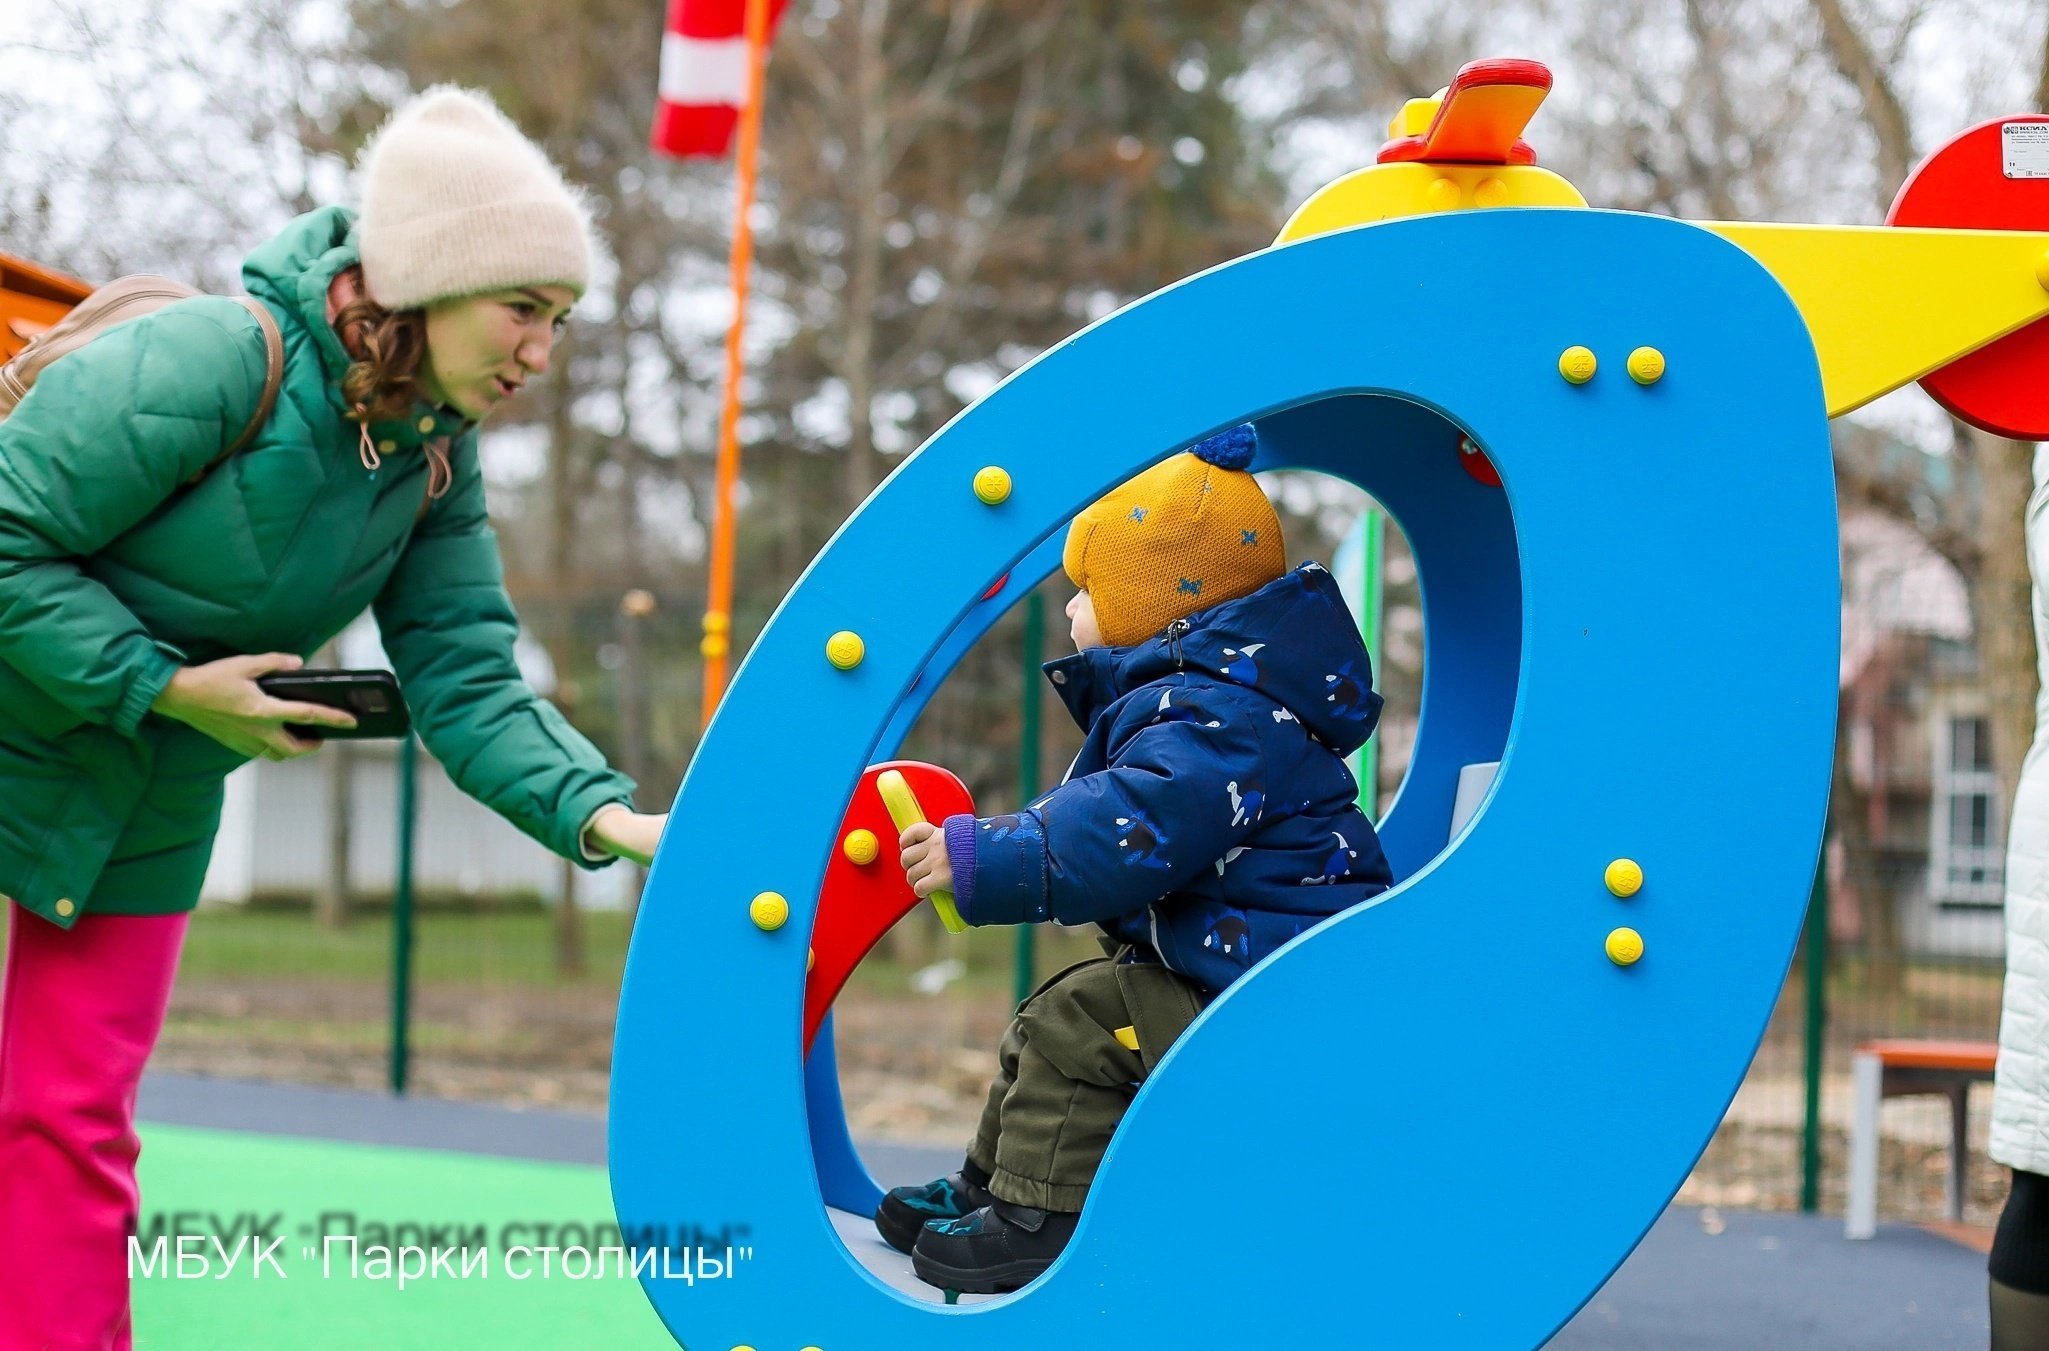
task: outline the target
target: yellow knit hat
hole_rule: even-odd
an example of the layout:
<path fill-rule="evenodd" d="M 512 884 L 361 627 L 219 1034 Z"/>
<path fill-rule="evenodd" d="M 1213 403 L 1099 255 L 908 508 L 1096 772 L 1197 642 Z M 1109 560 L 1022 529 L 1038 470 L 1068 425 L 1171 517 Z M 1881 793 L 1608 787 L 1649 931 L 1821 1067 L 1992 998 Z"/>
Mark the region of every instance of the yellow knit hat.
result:
<path fill-rule="evenodd" d="M 1137 475 L 1081 512 L 1071 525 L 1063 553 L 1064 570 L 1075 586 L 1090 593 L 1100 633 L 1109 647 L 1131 646 L 1155 636 L 1172 620 L 1248 594 L 1283 575 L 1286 567 L 1280 524 L 1273 507 L 1248 470 L 1258 443 L 1249 423 L 1221 433 Z"/>

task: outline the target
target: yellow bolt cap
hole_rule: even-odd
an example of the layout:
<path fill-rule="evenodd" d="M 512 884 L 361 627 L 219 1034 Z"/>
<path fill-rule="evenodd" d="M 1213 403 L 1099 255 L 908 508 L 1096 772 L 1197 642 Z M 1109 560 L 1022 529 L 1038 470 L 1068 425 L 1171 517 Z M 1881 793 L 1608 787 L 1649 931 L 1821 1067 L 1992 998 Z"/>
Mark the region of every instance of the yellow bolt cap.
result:
<path fill-rule="evenodd" d="M 1011 494 L 1013 484 L 1010 474 L 1000 467 L 991 465 L 979 470 L 973 480 L 973 489 L 977 498 L 985 504 L 993 506 L 1004 502 Z"/>
<path fill-rule="evenodd" d="M 850 670 L 862 663 L 865 653 L 865 644 L 858 635 L 850 631 L 841 631 L 832 635 L 826 645 L 826 655 L 831 665 L 841 670 Z"/>
<path fill-rule="evenodd" d="M 721 634 L 712 633 L 707 635 L 700 641 L 700 652 L 707 657 L 722 657 L 729 651 L 729 640 Z"/>
<path fill-rule="evenodd" d="M 2045 252 L 2037 266 L 2036 273 L 2038 281 L 2045 290 L 2049 290 L 2049 252 Z"/>
<path fill-rule="evenodd" d="M 1439 177 L 1430 183 L 1425 190 L 1426 205 L 1432 210 L 1440 211 L 1453 209 L 1459 206 L 1461 201 L 1461 191 L 1456 181 L 1448 177 Z"/>
<path fill-rule="evenodd" d="M 1596 356 L 1588 347 L 1576 345 L 1564 350 L 1559 359 L 1559 370 L 1564 379 L 1575 385 L 1583 385 L 1594 377 L 1597 367 Z"/>
<path fill-rule="evenodd" d="M 73 901 L 68 898 L 60 898 L 55 904 L 54 908 L 59 917 L 70 917 L 74 912 L 76 907 Z"/>
<path fill-rule="evenodd" d="M 731 622 L 729 617 L 726 613 L 717 611 L 707 611 L 703 617 L 702 626 L 705 633 L 726 633 L 730 631 Z"/>
<path fill-rule="evenodd" d="M 1509 188 L 1500 179 L 1490 177 L 1480 181 L 1474 189 L 1474 200 L 1478 206 L 1491 208 L 1504 205 L 1509 199 Z"/>
<path fill-rule="evenodd" d="M 806 969 L 807 973 L 811 971 L 815 964 L 815 948 L 807 948 L 807 952 Z"/>
<path fill-rule="evenodd" d="M 789 904 L 781 894 L 770 891 L 759 894 L 750 902 L 749 915 L 753 922 L 764 931 L 772 931 L 781 927 L 787 922 L 789 915 Z"/>
<path fill-rule="evenodd" d="M 1630 375 L 1638 384 L 1647 386 L 1656 383 L 1664 374 L 1666 366 L 1664 355 L 1657 349 L 1646 346 L 1633 349 L 1627 360 L 1627 368 Z"/>
<path fill-rule="evenodd" d="M 1644 953 L 1644 943 L 1640 934 L 1632 928 L 1620 927 L 1613 930 L 1607 937 L 1605 946 L 1607 957 L 1618 966 L 1629 966 L 1638 961 Z"/>
<path fill-rule="evenodd" d="M 1605 884 L 1612 894 L 1620 898 L 1630 897 L 1640 891 L 1644 878 L 1640 865 L 1632 859 L 1618 858 L 1608 865 L 1604 874 Z"/>
<path fill-rule="evenodd" d="M 875 861 L 879 854 L 879 843 L 875 833 L 865 829 L 858 829 L 848 833 L 843 842 L 843 851 L 846 857 L 855 864 L 864 866 Z"/>

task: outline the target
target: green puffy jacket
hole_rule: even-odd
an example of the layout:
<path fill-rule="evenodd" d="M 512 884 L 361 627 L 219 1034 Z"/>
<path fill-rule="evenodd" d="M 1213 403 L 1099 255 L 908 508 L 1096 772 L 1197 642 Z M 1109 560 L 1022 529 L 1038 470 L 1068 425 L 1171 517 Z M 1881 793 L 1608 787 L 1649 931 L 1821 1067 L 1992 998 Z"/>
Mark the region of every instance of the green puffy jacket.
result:
<path fill-rule="evenodd" d="M 265 381 L 265 342 L 256 320 L 236 301 L 200 296 L 124 324 L 49 367 L 0 430 L 0 892 L 62 926 L 88 911 L 141 914 L 187 911 L 196 904 L 223 802 L 222 781 L 244 758 L 191 728 L 147 711 L 176 669 L 232 655 L 284 651 L 309 656 L 371 605 L 425 744 L 459 787 L 559 854 L 590 866 L 578 832 L 598 807 L 628 800 L 634 785 L 521 680 L 512 656 L 516 625 L 487 513 L 473 423 L 423 404 L 406 421 L 372 424 L 383 465 L 366 471 L 339 390 L 348 359 L 326 315 L 330 281 L 359 258 L 349 211 L 328 207 L 297 219 L 244 263 L 244 285 L 277 314 L 286 360 L 277 406 L 251 445 L 185 489 L 253 417 Z M 427 473 L 423 441 L 452 435 L 453 487 L 419 520 Z"/>

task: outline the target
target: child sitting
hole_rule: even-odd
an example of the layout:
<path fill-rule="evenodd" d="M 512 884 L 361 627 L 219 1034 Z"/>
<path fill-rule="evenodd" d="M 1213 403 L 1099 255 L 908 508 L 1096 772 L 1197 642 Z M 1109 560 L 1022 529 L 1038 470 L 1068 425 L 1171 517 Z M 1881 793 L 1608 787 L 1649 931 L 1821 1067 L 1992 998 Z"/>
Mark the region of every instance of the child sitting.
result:
<path fill-rule="evenodd" d="M 1067 609 L 1078 654 L 1046 664 L 1048 678 L 1088 736 L 1064 784 L 1016 814 L 914 825 L 901 834 L 903 866 L 919 897 L 949 887 L 967 923 L 1097 922 L 1113 955 L 1057 973 L 1022 1004 L 999 1049 L 999 1071 L 960 1173 L 888 1193 L 875 1216 L 878 1229 L 931 1285 L 976 1293 L 1017 1289 L 1048 1268 L 1074 1231 L 1088 1188 L 1135 1089 L 1209 1000 L 1259 960 L 1316 923 L 1386 889 L 1392 877 L 1343 757 L 1366 742 L 1380 712 L 1367 653 L 1331 575 L 1314 562 L 1287 573 L 1278 517 L 1249 471 L 1257 440 L 1249 424 L 1223 433 L 1137 476 L 1077 516 L 1065 543 L 1064 570 L 1080 590 Z"/>

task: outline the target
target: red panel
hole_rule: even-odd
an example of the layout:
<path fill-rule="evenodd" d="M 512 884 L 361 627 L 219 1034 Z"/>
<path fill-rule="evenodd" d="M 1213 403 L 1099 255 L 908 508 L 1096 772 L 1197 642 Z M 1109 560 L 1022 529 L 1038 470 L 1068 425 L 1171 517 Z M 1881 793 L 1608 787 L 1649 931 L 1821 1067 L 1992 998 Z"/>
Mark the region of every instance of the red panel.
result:
<path fill-rule="evenodd" d="M 1999 119 L 1971 128 L 1929 156 L 1904 183 L 1887 217 L 1887 223 L 1906 227 L 2049 231 L 2049 177 L 2009 178 L 2005 171 L 2004 126 L 2049 124 L 2049 116 L 2033 114 Z M 1937 402 L 1966 422 L 1995 433 L 2023 440 L 2049 439 L 2049 318 L 2044 318 L 1924 376 L 1920 384 Z"/>
<path fill-rule="evenodd" d="M 1410 136 L 1387 141 L 1377 154 L 1377 163 L 1425 162 L 1468 162 L 1497 163 L 1520 166 L 1531 166 L 1537 163 L 1536 151 L 1528 142 L 1519 138 L 1514 141 L 1504 159 L 1477 161 L 1447 161 L 1427 153 L 1428 144 L 1424 136 Z"/>
<path fill-rule="evenodd" d="M 854 969 L 896 921 L 921 903 L 901 868 L 897 831 L 874 783 L 881 771 L 900 770 L 928 820 L 938 826 L 950 815 L 974 812 L 971 795 L 958 778 L 942 768 L 921 762 L 893 761 L 872 766 L 864 772 L 838 832 L 834 852 L 827 869 L 810 945 L 813 957 L 806 981 L 803 1044 L 807 1054 L 822 1020 Z M 874 862 L 860 866 L 849 860 L 839 842 L 859 828 L 874 833 L 880 847 Z"/>

